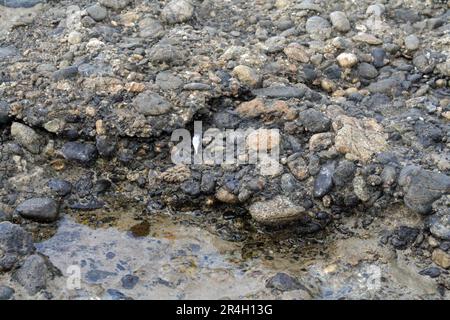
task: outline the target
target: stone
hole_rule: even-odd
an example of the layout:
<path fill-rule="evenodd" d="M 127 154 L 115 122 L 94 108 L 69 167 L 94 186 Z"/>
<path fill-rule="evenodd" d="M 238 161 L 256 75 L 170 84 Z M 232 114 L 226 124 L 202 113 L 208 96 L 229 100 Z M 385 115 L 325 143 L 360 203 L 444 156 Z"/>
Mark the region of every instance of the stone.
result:
<path fill-rule="evenodd" d="M 59 196 L 65 196 L 69 194 L 72 190 L 72 185 L 69 181 L 55 178 L 56 179 L 50 179 L 48 182 L 48 187 Z"/>
<path fill-rule="evenodd" d="M 38 4 L 43 2 L 43 0 L 0 0 L 0 5 L 11 8 L 29 8 L 33 7 Z"/>
<path fill-rule="evenodd" d="M 30 254 L 34 251 L 34 247 L 33 242 L 31 235 L 18 225 L 8 222 L 0 222 L 0 271 L 6 271 L 12 269 L 20 259 Z"/>
<path fill-rule="evenodd" d="M 40 222 L 52 222 L 57 220 L 59 216 L 59 206 L 56 201 L 50 198 L 33 198 L 26 200 L 16 207 L 16 211 L 24 218 Z"/>
<path fill-rule="evenodd" d="M 249 210 L 250 214 L 254 220 L 260 223 L 269 225 L 276 224 L 285 223 L 295 221 L 300 219 L 306 215 L 305 210 L 303 207 L 295 204 L 288 198 L 284 196 L 277 196 L 270 200 L 260 201 L 254 203 L 250 205 Z"/>
<path fill-rule="evenodd" d="M 333 175 L 333 181 L 335 185 L 339 187 L 343 187 L 349 184 L 353 179 L 356 169 L 356 167 L 354 163 L 350 161 L 343 159 L 345 160 L 340 161 L 336 168 L 335 169 Z"/>
<path fill-rule="evenodd" d="M 72 78 L 76 77 L 78 74 L 78 67 L 76 66 L 71 66 L 55 71 L 52 75 L 52 77 L 54 81 L 58 81 Z"/>
<path fill-rule="evenodd" d="M 156 77 L 155 82 L 161 89 L 162 90 L 175 90 L 180 88 L 183 84 L 183 80 L 177 76 L 173 75 L 170 71 L 164 71 L 159 73 Z"/>
<path fill-rule="evenodd" d="M 158 39 L 162 37 L 165 33 L 164 27 L 162 25 L 158 20 L 148 17 L 146 17 L 139 22 L 139 27 L 140 29 L 139 36 L 143 38 L 154 39 Z"/>
<path fill-rule="evenodd" d="M 382 48 L 374 48 L 371 52 L 371 53 L 373 60 L 373 64 L 376 68 L 380 68 L 384 66 L 384 60 L 386 57 L 386 51 Z"/>
<path fill-rule="evenodd" d="M 441 269 L 436 267 L 431 267 L 424 269 L 419 272 L 420 276 L 421 275 L 427 276 L 431 278 L 435 278 L 439 277 L 441 273 Z"/>
<path fill-rule="evenodd" d="M 185 0 L 172 0 L 162 9 L 161 16 L 162 20 L 169 24 L 173 24 L 186 22 L 190 20 L 194 13 L 194 7 L 189 1 Z"/>
<path fill-rule="evenodd" d="M 409 36 L 405 37 L 404 42 L 406 49 L 410 51 L 414 51 L 418 49 L 419 49 L 420 43 L 420 41 L 416 35 L 412 34 L 413 35 L 407 35 Z"/>
<path fill-rule="evenodd" d="M 65 159 L 72 161 L 79 162 L 83 164 L 88 164 L 92 162 L 96 159 L 97 155 L 97 150 L 95 146 L 91 144 L 78 142 L 66 142 L 61 149 L 61 153 Z"/>
<path fill-rule="evenodd" d="M 13 276 L 14 279 L 25 288 L 28 293 L 33 296 L 41 290 L 46 288 L 47 282 L 48 273 L 49 271 L 46 262 L 43 257 L 37 254 L 35 254 L 28 257 L 24 262 L 20 268 L 15 273 Z"/>
<path fill-rule="evenodd" d="M 291 172 L 295 177 L 297 179 L 301 181 L 304 180 L 309 177 L 309 173 L 308 166 L 306 162 L 302 157 L 299 156 L 291 160 L 288 160 L 288 167 Z"/>
<path fill-rule="evenodd" d="M 328 164 L 330 165 L 323 166 L 320 170 L 314 181 L 314 186 L 313 193 L 314 197 L 319 198 L 321 198 L 327 194 L 332 190 L 333 186 L 333 182 L 334 164 Z"/>
<path fill-rule="evenodd" d="M 307 33 L 311 34 L 318 33 L 322 32 L 325 29 L 327 29 L 331 27 L 329 22 L 325 19 L 319 16 L 313 16 L 309 18 L 308 18 L 306 22 L 305 28 Z"/>
<path fill-rule="evenodd" d="M 257 152 L 264 151 L 270 151 L 274 149 L 279 147 L 280 141 L 280 136 L 278 130 L 274 129 L 261 129 L 263 128 L 252 131 L 246 138 L 246 142 L 247 146 L 250 150 L 259 151 Z"/>
<path fill-rule="evenodd" d="M 333 139 L 334 135 L 332 133 L 328 132 L 323 132 L 325 133 L 319 133 L 312 135 L 309 141 L 309 150 L 315 152 L 325 150 L 329 148 L 333 145 Z"/>
<path fill-rule="evenodd" d="M 148 56 L 150 61 L 155 64 L 160 64 L 164 63 L 170 65 L 177 65 L 181 64 L 184 60 L 183 52 L 182 52 L 175 46 L 168 44 L 162 43 L 154 45 L 149 51 Z"/>
<path fill-rule="evenodd" d="M 385 134 L 381 125 L 377 123 L 375 119 L 367 118 L 361 119 L 345 116 L 340 116 L 332 123 L 336 133 L 335 140 L 335 146 L 337 151 L 346 155 L 347 158 L 360 160 L 364 163 L 369 161 L 374 154 L 387 150 L 387 135 Z"/>
<path fill-rule="evenodd" d="M 133 100 L 133 104 L 138 112 L 146 116 L 157 116 L 162 115 L 168 113 L 172 109 L 172 105 L 165 99 L 156 93 L 148 91 L 141 93 Z"/>
<path fill-rule="evenodd" d="M 130 275 L 126 275 L 121 278 L 122 287 L 125 289 L 133 289 L 139 281 L 139 278 L 140 277 L 129 274 Z"/>
<path fill-rule="evenodd" d="M 113 138 L 103 135 L 98 135 L 96 138 L 96 146 L 98 153 L 101 157 L 108 158 L 114 155 L 114 154 L 116 150 L 116 140 Z"/>
<path fill-rule="evenodd" d="M 241 65 L 237 65 L 233 70 L 233 75 L 242 83 L 252 88 L 258 87 L 261 81 L 261 79 L 257 72 L 253 69 L 247 66 Z"/>
<path fill-rule="evenodd" d="M 449 254 L 444 251 L 440 249 L 435 249 L 432 254 L 432 259 L 435 264 L 445 269 L 449 269 L 450 267 L 450 254 Z"/>
<path fill-rule="evenodd" d="M 8 103 L 4 101 L 0 101 L 0 126 L 7 124 L 11 121 L 11 120 L 9 115 L 10 107 Z"/>
<path fill-rule="evenodd" d="M 119 10 L 123 9 L 127 6 L 128 6 L 131 0 L 100 0 L 99 3 L 105 7 L 110 8 L 115 10 Z"/>
<path fill-rule="evenodd" d="M 43 147 L 42 138 L 31 128 L 23 124 L 17 122 L 13 122 L 11 126 L 11 134 L 16 141 L 23 147 L 30 152 L 38 155 Z"/>
<path fill-rule="evenodd" d="M 351 68 L 358 63 L 358 59 L 356 55 L 352 53 L 347 53 L 345 52 L 338 55 L 336 59 L 339 65 L 344 68 Z"/>
<path fill-rule="evenodd" d="M 384 79 L 374 82 L 370 83 L 370 85 L 366 88 L 372 93 L 381 93 L 389 95 L 395 95 L 396 91 L 398 91 L 400 85 L 400 81 L 398 79 L 392 78 L 386 78 L 388 79 Z"/>
<path fill-rule="evenodd" d="M 371 34 L 363 33 L 358 33 L 357 35 L 353 36 L 354 37 L 352 39 L 356 42 L 360 42 L 365 43 L 371 45 L 380 45 L 384 42 Z"/>
<path fill-rule="evenodd" d="M 237 196 L 226 189 L 227 188 L 222 187 L 216 192 L 215 197 L 220 201 L 224 203 L 232 204 L 236 204 L 239 201 Z"/>
<path fill-rule="evenodd" d="M 371 64 L 364 62 L 363 62 L 358 65 L 358 75 L 363 78 L 368 79 L 373 79 L 377 77 L 378 76 L 378 72 L 376 68 Z"/>
<path fill-rule="evenodd" d="M 73 31 L 68 34 L 68 38 L 67 39 L 70 44 L 78 44 L 82 42 L 82 34 L 79 32 L 77 31 Z"/>
<path fill-rule="evenodd" d="M 15 291 L 13 288 L 3 285 L 0 285 L 0 301 L 9 300 L 10 300 L 13 298 Z"/>
<path fill-rule="evenodd" d="M 285 273 L 280 272 L 275 275 L 266 281 L 266 288 L 269 288 L 278 290 L 282 291 L 303 290 L 307 290 L 306 287 L 301 284 L 297 279 Z"/>
<path fill-rule="evenodd" d="M 410 165 L 405 167 L 401 170 L 398 183 L 404 189 L 404 197 L 403 199 L 406 206 L 417 213 L 426 214 L 431 213 L 433 201 L 435 201 L 445 194 L 450 192 L 450 177 L 442 173 L 429 171 L 414 165 Z"/>
<path fill-rule="evenodd" d="M 307 109 L 307 110 L 300 112 L 299 117 L 306 131 L 313 133 L 319 133 L 329 131 L 331 123 L 330 119 L 321 112 L 311 108 Z"/>
<path fill-rule="evenodd" d="M 430 232 L 436 237 L 440 239 L 446 240 L 450 240 L 450 195 L 446 195 L 432 203 L 432 207 L 434 214 L 430 217 L 430 221 L 428 223 L 430 227 Z"/>
<path fill-rule="evenodd" d="M 341 11 L 335 11 L 331 13 L 330 14 L 330 19 L 332 24 L 335 29 L 341 32 L 348 32 L 351 28 L 350 23 L 345 13 Z"/>
<path fill-rule="evenodd" d="M 297 43 L 292 43 L 285 47 L 283 51 L 289 59 L 297 62 L 304 63 L 308 63 L 309 61 L 309 56 L 305 48 L 301 45 Z"/>
<path fill-rule="evenodd" d="M 304 96 L 306 91 L 304 88 L 300 88 L 292 86 L 272 86 L 274 87 L 260 88 L 252 90 L 252 93 L 257 96 L 271 98 L 287 99 L 292 98 L 300 98 Z"/>
<path fill-rule="evenodd" d="M 91 18 L 98 22 L 99 22 L 103 20 L 107 17 L 108 13 L 107 9 L 104 7 L 98 4 L 93 4 L 95 5 L 89 6 L 86 10 L 86 11 Z"/>

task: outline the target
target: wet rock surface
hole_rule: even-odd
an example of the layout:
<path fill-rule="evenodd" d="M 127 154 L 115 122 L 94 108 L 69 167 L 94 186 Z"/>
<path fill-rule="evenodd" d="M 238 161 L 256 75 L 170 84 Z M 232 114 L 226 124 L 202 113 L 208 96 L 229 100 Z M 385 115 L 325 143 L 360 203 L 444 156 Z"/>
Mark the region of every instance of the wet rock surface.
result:
<path fill-rule="evenodd" d="M 204 285 L 214 277 L 195 269 L 187 270 L 182 260 L 191 257 L 199 267 L 206 264 L 211 274 L 220 273 L 221 268 L 232 270 L 225 282 L 230 285 L 244 281 L 243 293 L 225 290 L 220 298 L 309 298 L 400 297 L 449 299 L 449 269 L 450 213 L 450 174 L 449 5 L 442 1 L 375 2 L 290 0 L 269 2 L 176 0 L 151 2 L 122 0 L 76 1 L 0 0 L 0 231 L 0 299 L 45 298 L 53 297 L 72 298 L 136 299 L 161 295 L 174 299 L 212 297 Z M 232 152 L 235 161 L 227 164 L 209 156 L 225 149 L 220 137 L 229 129 L 250 134 L 243 139 L 243 148 Z M 84 292 L 62 290 L 69 265 L 81 265 Z M 364 276 L 380 271 L 390 280 L 374 291 L 354 287 Z M 182 136 L 187 135 L 192 159 L 203 155 L 202 162 L 174 163 Z M 145 250 L 145 266 L 134 264 L 138 253 L 125 251 L 125 242 Z M 82 255 L 77 244 L 87 235 L 101 238 Z M 195 238 L 197 231 L 220 243 L 221 250 Z M 173 259 L 181 262 L 159 278 L 157 271 Z M 179 251 L 168 251 L 168 244 L 180 232 L 185 234 L 177 243 Z M 306 272 L 291 262 L 313 259 Z M 111 233 L 122 239 L 110 249 L 105 248 Z M 248 274 L 238 278 L 247 263 L 260 277 Z M 267 152 L 255 162 L 250 161 L 252 152 Z M 283 262 L 281 267 L 270 263 L 271 253 Z M 158 230 L 169 223 L 173 232 L 163 234 Z M 157 220 L 162 213 L 171 217 L 171 222 Z M 212 257 L 212 262 L 202 261 L 200 253 Z M 192 271 L 201 281 L 184 276 Z M 52 262 L 65 276 L 58 278 Z M 351 289 L 342 284 L 350 277 Z M 417 287 L 408 288 L 411 278 Z"/>

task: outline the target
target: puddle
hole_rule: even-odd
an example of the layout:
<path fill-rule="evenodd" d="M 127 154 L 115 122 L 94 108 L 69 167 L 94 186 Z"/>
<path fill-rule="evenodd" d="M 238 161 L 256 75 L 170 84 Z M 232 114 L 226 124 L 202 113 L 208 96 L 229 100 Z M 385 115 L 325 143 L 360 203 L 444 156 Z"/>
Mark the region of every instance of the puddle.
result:
<path fill-rule="evenodd" d="M 38 250 L 49 257 L 53 264 L 61 270 L 65 276 L 51 291 L 55 298 L 86 299 L 114 299 L 127 297 L 135 299 L 318 299 L 397 298 L 401 297 L 424 298 L 436 295 L 436 289 L 428 282 L 395 261 L 383 257 L 383 252 L 376 252 L 376 243 L 371 240 L 348 239 L 328 244 L 316 244 L 319 248 L 304 248 L 293 255 L 293 250 L 284 254 L 273 252 L 270 257 L 260 255 L 244 259 L 244 248 L 249 244 L 226 241 L 211 233 L 182 219 L 176 221 L 172 216 L 160 215 L 152 218 L 150 222 L 137 222 L 137 227 L 127 231 L 115 228 L 94 228 L 78 223 L 68 215 L 60 221 L 57 233 L 51 238 L 36 245 Z M 278 272 L 284 272 L 297 277 L 308 289 L 283 292 L 266 288 L 267 280 Z M 81 289 L 68 289 L 65 283 L 74 265 L 81 269 Z M 128 275 L 124 284 L 121 279 Z M 136 231 L 141 237 L 135 237 Z"/>

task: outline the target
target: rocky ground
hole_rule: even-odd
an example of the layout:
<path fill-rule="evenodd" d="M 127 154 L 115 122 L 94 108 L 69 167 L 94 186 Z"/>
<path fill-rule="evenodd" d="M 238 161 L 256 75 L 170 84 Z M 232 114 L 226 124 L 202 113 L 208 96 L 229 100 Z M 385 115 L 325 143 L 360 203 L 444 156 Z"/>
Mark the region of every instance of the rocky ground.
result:
<path fill-rule="evenodd" d="M 352 1 L 298 0 L 171 0 L 110 0 L 88 1 L 0 0 L 0 222 L 0 279 L 0 299 L 103 298 L 265 298 L 383 298 L 446 299 L 450 298 L 450 14 L 450 4 L 441 0 Z M 280 160 L 269 175 L 261 175 L 261 164 L 215 164 L 175 165 L 170 158 L 175 146 L 170 134 L 177 128 L 193 129 L 195 121 L 202 121 L 204 131 L 257 128 L 259 136 L 266 136 L 271 128 L 280 130 Z M 67 252 L 76 255 L 89 250 L 90 271 L 82 279 L 90 289 L 70 291 L 66 290 Z M 105 271 L 116 254 L 127 255 L 125 244 L 139 257 L 138 246 L 155 246 L 145 262 Z M 381 286 L 372 294 L 349 279 L 369 265 L 381 269 Z M 114 242 L 108 259 L 101 257 L 103 244 Z M 258 139 L 246 140 L 248 149 L 259 149 Z M 184 248 L 194 235 L 202 235 L 205 239 Z M 215 148 L 214 140 L 204 138 L 203 148 Z M 203 254 L 221 263 L 201 264 Z M 234 270 L 233 276 L 221 277 L 217 270 Z M 89 236 L 103 241 L 90 248 Z M 186 268 L 186 250 L 194 261 Z M 165 288 L 160 295 L 152 295 L 160 285 Z M 222 296 L 210 288 L 223 286 Z M 179 260 L 179 266 L 167 267 Z"/>

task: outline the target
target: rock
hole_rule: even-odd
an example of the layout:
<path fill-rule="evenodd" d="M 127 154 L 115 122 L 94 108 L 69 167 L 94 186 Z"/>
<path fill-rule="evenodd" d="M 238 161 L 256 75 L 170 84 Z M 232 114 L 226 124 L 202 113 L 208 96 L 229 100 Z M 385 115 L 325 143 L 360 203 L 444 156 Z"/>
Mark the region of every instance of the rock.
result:
<path fill-rule="evenodd" d="M 272 98 L 288 99 L 291 98 L 300 98 L 304 96 L 306 90 L 304 88 L 300 88 L 292 86 L 272 86 L 274 87 L 261 88 L 252 90 L 252 93 L 257 96 Z"/>
<path fill-rule="evenodd" d="M 13 288 L 3 285 L 0 285 L 0 301 L 6 300 L 10 300 L 13 298 L 15 291 Z"/>
<path fill-rule="evenodd" d="M 91 144 L 84 143 L 78 142 L 66 142 L 61 149 L 61 153 L 65 159 L 82 163 L 83 164 L 88 164 L 95 160 L 97 156 L 97 151 L 95 146 Z"/>
<path fill-rule="evenodd" d="M 34 247 L 31 235 L 18 225 L 13 224 L 9 222 L 0 222 L 0 271 L 6 271 L 12 269 L 20 259 L 30 254 L 34 251 Z"/>
<path fill-rule="evenodd" d="M 233 204 L 239 203 L 238 202 L 238 197 L 226 189 L 227 188 L 222 187 L 216 192 L 215 197 L 220 201 L 224 203 Z"/>
<path fill-rule="evenodd" d="M 386 51 L 382 48 L 374 48 L 371 52 L 371 53 L 373 60 L 373 65 L 378 68 L 380 68 L 384 66 L 384 60 L 386 57 Z"/>
<path fill-rule="evenodd" d="M 65 196 L 69 194 L 72 190 L 72 184 L 68 181 L 60 179 L 50 179 L 48 182 L 48 187 L 58 195 L 61 196 Z"/>
<path fill-rule="evenodd" d="M 316 151 L 314 152 L 325 150 L 329 148 L 333 145 L 333 134 L 329 132 L 325 132 L 323 133 L 319 133 L 315 134 L 310 138 L 309 143 L 309 150 L 312 151 Z"/>
<path fill-rule="evenodd" d="M 17 122 L 13 122 L 11 129 L 11 134 L 18 143 L 23 147 L 30 152 L 35 154 L 39 154 L 43 146 L 42 139 L 33 129 L 27 126 Z"/>
<path fill-rule="evenodd" d="M 373 155 L 387 149 L 387 136 L 383 131 L 383 127 L 377 123 L 375 119 L 365 118 L 364 120 L 346 116 L 339 116 L 333 124 L 336 132 L 335 141 L 335 146 L 337 151 L 344 154 L 351 159 L 357 159 L 363 162 L 369 161 Z"/>
<path fill-rule="evenodd" d="M 52 77 L 54 81 L 58 81 L 72 78 L 77 76 L 78 74 L 78 67 L 76 66 L 71 66 L 55 71 L 52 76 Z"/>
<path fill-rule="evenodd" d="M 242 83 L 252 88 L 258 87 L 261 81 L 260 77 L 255 70 L 247 66 L 241 65 L 239 65 L 235 67 L 233 71 L 233 75 Z"/>
<path fill-rule="evenodd" d="M 340 161 L 333 174 L 333 181 L 336 186 L 341 187 L 348 185 L 353 179 L 356 169 L 356 167 L 354 163 L 350 161 L 346 160 L 341 160 L 343 161 Z"/>
<path fill-rule="evenodd" d="M 116 140 L 113 138 L 107 136 L 101 135 L 100 135 L 96 137 L 96 147 L 98 152 L 101 157 L 108 158 L 114 155 L 114 154 L 116 150 Z"/>
<path fill-rule="evenodd" d="M 162 90 L 175 90 L 180 88 L 183 84 L 183 80 L 180 78 L 172 74 L 172 73 L 168 71 L 164 71 L 159 73 L 156 77 L 155 82 L 161 89 Z"/>
<path fill-rule="evenodd" d="M 139 281 L 139 277 L 132 275 L 128 274 L 130 275 L 127 275 L 123 276 L 121 280 L 122 286 L 125 289 L 133 289 Z"/>
<path fill-rule="evenodd" d="M 287 197 L 281 196 L 277 196 L 270 200 L 261 201 L 253 203 L 249 208 L 249 211 L 253 219 L 258 222 L 264 224 L 276 224 L 289 222 L 301 219 L 306 214 L 304 208 L 291 202 Z"/>
<path fill-rule="evenodd" d="M 133 300 L 132 298 L 127 296 L 123 293 L 118 290 L 114 289 L 108 289 L 106 292 L 106 293 L 103 298 L 105 300 Z"/>
<path fill-rule="evenodd" d="M 0 101 L 0 126 L 7 124 L 10 122 L 9 111 L 10 111 L 10 107 L 8 103 L 4 101 Z"/>
<path fill-rule="evenodd" d="M 59 216 L 59 206 L 53 199 L 49 198 L 32 198 L 23 202 L 18 206 L 16 207 L 16 211 L 24 218 L 41 222 L 52 222 L 57 220 Z"/>
<path fill-rule="evenodd" d="M 396 91 L 400 90 L 399 89 L 400 82 L 398 79 L 392 78 L 386 78 L 388 79 L 383 79 L 376 82 L 372 82 L 367 88 L 371 93 L 383 93 L 389 95 L 395 95 Z"/>
<path fill-rule="evenodd" d="M 25 288 L 28 293 L 33 296 L 41 290 L 46 288 L 47 282 L 48 273 L 49 271 L 46 262 L 43 257 L 37 254 L 33 254 L 27 258 L 19 269 L 14 275 L 13 278 L 20 284 Z"/>
<path fill-rule="evenodd" d="M 304 180 L 309 177 L 309 173 L 307 164 L 305 160 L 301 157 L 299 156 L 291 160 L 288 160 L 288 167 L 291 172 L 295 177 L 296 178 L 301 181 Z"/>
<path fill-rule="evenodd" d="M 192 17 L 194 13 L 194 7 L 189 1 L 185 0 L 172 0 L 165 6 L 161 13 L 162 20 L 169 24 L 183 23 L 184 22 L 189 21 Z"/>
<path fill-rule="evenodd" d="M 376 68 L 372 65 L 368 63 L 364 62 L 358 65 L 358 73 L 360 77 L 367 79 L 373 79 L 377 77 L 378 76 L 378 72 Z"/>
<path fill-rule="evenodd" d="M 335 29 L 341 32 L 346 32 L 350 30 L 351 28 L 350 23 L 345 13 L 340 11 L 335 11 L 330 14 L 330 19 L 332 24 Z"/>
<path fill-rule="evenodd" d="M 299 116 L 306 131 L 313 133 L 319 133 L 328 131 L 330 128 L 331 120 L 322 113 L 314 109 L 311 108 L 304 111 L 300 112 Z"/>
<path fill-rule="evenodd" d="M 410 51 L 414 51 L 418 49 L 420 45 L 420 42 L 417 36 L 413 34 L 406 37 L 405 36 L 404 42 L 406 49 Z"/>
<path fill-rule="evenodd" d="M 160 64 L 165 63 L 169 65 L 177 65 L 181 64 L 184 60 L 183 52 L 182 52 L 176 47 L 172 45 L 168 44 L 156 44 L 149 50 L 148 55 L 150 61 L 155 64 Z"/>
<path fill-rule="evenodd" d="M 430 232 L 436 237 L 440 239 L 446 240 L 450 240 L 450 195 L 445 195 L 438 200 L 432 203 L 432 207 L 434 214 L 430 217 L 430 221 L 428 223 L 430 227 Z"/>
<path fill-rule="evenodd" d="M 0 5 L 11 8 L 29 8 L 33 7 L 38 4 L 43 2 L 43 0 L 1 0 L 0 3 Z"/>
<path fill-rule="evenodd" d="M 419 234 L 419 230 L 416 228 L 414 228 L 406 226 L 400 226 L 399 228 L 395 229 L 393 235 L 391 239 L 391 243 L 396 249 L 400 250 L 404 250 L 415 242 L 416 239 Z"/>
<path fill-rule="evenodd" d="M 371 34 L 363 33 L 358 33 L 357 35 L 353 36 L 354 37 L 352 39 L 356 42 L 360 42 L 365 43 L 371 45 L 380 45 L 384 42 Z"/>
<path fill-rule="evenodd" d="M 164 28 L 161 23 L 157 20 L 149 17 L 145 18 L 139 22 L 139 27 L 140 29 L 139 36 L 143 38 L 154 39 L 158 39 L 164 36 L 165 32 Z"/>
<path fill-rule="evenodd" d="M 282 291 L 303 290 L 307 290 L 305 286 L 304 286 L 295 278 L 285 273 L 279 272 L 268 280 L 266 283 L 266 288 L 276 289 Z"/>
<path fill-rule="evenodd" d="M 5 60 L 18 55 L 19 53 L 19 52 L 16 47 L 12 46 L 3 46 L 5 47 L 0 47 L 0 61 L 3 60 Z"/>
<path fill-rule="evenodd" d="M 148 91 L 141 93 L 133 100 L 134 106 L 138 112 L 146 116 L 155 116 L 162 115 L 167 113 L 171 110 L 172 106 L 169 102 L 162 97 L 156 93 Z"/>
<path fill-rule="evenodd" d="M 368 190 L 366 181 L 363 176 L 359 175 L 358 175 L 354 177 L 353 182 L 353 191 L 357 198 L 363 202 L 367 202 L 370 200 L 371 196 L 369 190 Z"/>
<path fill-rule="evenodd" d="M 420 275 L 428 276 L 431 278 L 436 278 L 440 276 L 441 272 L 441 271 L 439 268 L 435 267 L 431 267 L 424 269 L 419 272 Z"/>
<path fill-rule="evenodd" d="M 107 16 L 108 13 L 106 8 L 98 4 L 93 4 L 95 5 L 89 6 L 86 10 L 86 11 L 91 18 L 98 22 L 104 20 Z"/>
<path fill-rule="evenodd" d="M 198 181 L 194 180 L 190 180 L 183 182 L 180 187 L 183 192 L 184 193 L 194 197 L 198 196 L 201 192 L 200 188 L 200 184 Z"/>
<path fill-rule="evenodd" d="M 403 187 L 404 193 L 404 202 L 407 207 L 418 213 L 427 214 L 431 211 L 433 202 L 438 199 L 443 195 L 450 192 L 450 177 L 441 173 L 425 170 L 418 166 L 411 165 L 405 167 L 401 170 L 398 183 Z"/>
<path fill-rule="evenodd" d="M 119 10 L 123 9 L 130 4 L 130 0 L 100 0 L 99 3 L 104 6 L 115 10 Z"/>
<path fill-rule="evenodd" d="M 308 63 L 309 61 L 309 56 L 304 47 L 301 45 L 297 43 L 292 43 L 285 47 L 283 51 L 289 59 L 297 62 L 304 63 Z"/>
<path fill-rule="evenodd" d="M 338 58 L 336 58 L 339 65 L 344 68 L 351 68 L 358 63 L 358 59 L 356 55 L 352 53 L 341 53 L 341 54 L 336 57 Z"/>
<path fill-rule="evenodd" d="M 201 191 L 208 194 L 213 192 L 215 188 L 215 183 L 216 183 L 215 179 L 213 175 L 208 173 L 206 173 L 202 175 L 202 177 L 200 187 Z"/>
<path fill-rule="evenodd" d="M 76 31 L 73 31 L 68 34 L 68 42 L 71 44 L 78 44 L 82 42 L 82 34 L 80 32 Z"/>
<path fill-rule="evenodd" d="M 323 166 L 316 177 L 314 183 L 314 188 L 313 193 L 314 197 L 318 198 L 322 198 L 322 197 L 330 192 L 333 186 L 333 181 L 334 165 L 332 164 L 328 164 L 330 165 Z"/>
<path fill-rule="evenodd" d="M 434 263 L 441 267 L 445 269 L 449 269 L 450 267 L 450 254 L 449 254 L 444 251 L 440 249 L 435 249 L 432 254 L 432 259 Z"/>
<path fill-rule="evenodd" d="M 305 26 L 306 32 L 310 34 L 319 33 L 324 32 L 322 31 L 331 27 L 329 22 L 325 19 L 319 16 L 313 16 L 309 18 L 308 18 Z"/>

